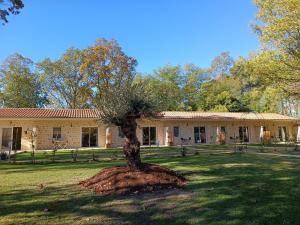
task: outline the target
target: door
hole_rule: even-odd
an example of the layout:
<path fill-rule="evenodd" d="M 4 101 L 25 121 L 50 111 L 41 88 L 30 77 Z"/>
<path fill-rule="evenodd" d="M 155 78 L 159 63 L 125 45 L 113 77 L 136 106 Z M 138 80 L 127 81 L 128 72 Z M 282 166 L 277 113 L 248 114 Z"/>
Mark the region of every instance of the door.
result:
<path fill-rule="evenodd" d="M 149 145 L 150 136 L 149 135 L 149 127 L 143 127 L 143 145 Z"/>
<path fill-rule="evenodd" d="M 174 126 L 173 129 L 174 143 L 174 144 L 178 143 L 182 143 L 181 142 L 180 135 L 181 137 L 180 132 L 180 127 L 178 126 Z"/>
<path fill-rule="evenodd" d="M 82 147 L 97 147 L 98 145 L 98 128 L 96 127 L 84 127 L 86 128 L 82 128 Z"/>
<path fill-rule="evenodd" d="M 278 137 L 280 141 L 285 142 L 287 138 L 287 130 L 285 126 L 280 127 L 282 126 L 278 127 Z"/>
<path fill-rule="evenodd" d="M 240 142 L 247 142 L 245 143 L 249 142 L 249 131 L 248 127 L 244 126 L 245 127 L 239 127 L 239 136 Z"/>
<path fill-rule="evenodd" d="M 226 142 L 226 127 L 225 126 L 221 126 L 221 130 L 219 139 L 220 143 L 225 144 Z"/>
<path fill-rule="evenodd" d="M 200 127 L 194 127 L 194 139 L 195 143 L 206 143 L 206 130 L 204 126 Z"/>
<path fill-rule="evenodd" d="M 22 127 L 14 127 L 13 130 L 13 135 L 12 146 L 12 150 L 21 150 L 21 141 L 22 131 Z"/>
<path fill-rule="evenodd" d="M 200 127 L 200 139 L 201 143 L 206 143 L 206 131 L 205 127 Z"/>
<path fill-rule="evenodd" d="M 12 146 L 12 128 L 2 128 L 2 140 L 1 149 L 4 150 L 11 150 Z"/>
<path fill-rule="evenodd" d="M 200 131 L 199 127 L 194 127 L 194 142 L 196 143 L 200 143 Z"/>
<path fill-rule="evenodd" d="M 143 145 L 155 145 L 156 143 L 156 127 L 143 127 Z"/>
<path fill-rule="evenodd" d="M 98 145 L 98 141 L 96 140 L 98 140 L 97 136 L 98 138 L 98 128 L 96 127 L 91 127 L 90 130 L 90 147 L 96 147 Z"/>
<path fill-rule="evenodd" d="M 217 143 L 218 138 L 217 135 L 217 129 L 220 129 L 216 126 L 212 126 L 211 128 L 210 137 L 211 138 L 210 143 L 214 144 Z"/>

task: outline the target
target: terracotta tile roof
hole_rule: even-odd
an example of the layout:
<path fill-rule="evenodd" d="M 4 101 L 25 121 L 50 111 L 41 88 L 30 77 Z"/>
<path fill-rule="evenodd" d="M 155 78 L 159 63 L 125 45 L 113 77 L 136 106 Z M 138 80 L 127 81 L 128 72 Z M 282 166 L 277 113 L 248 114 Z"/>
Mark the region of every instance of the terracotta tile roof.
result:
<path fill-rule="evenodd" d="M 199 112 L 193 111 L 189 112 L 177 111 L 165 111 L 167 112 L 163 112 L 163 118 L 166 119 L 187 119 L 191 120 L 195 119 L 204 120 L 297 120 L 295 121 L 300 120 L 300 118 L 297 118 L 283 115 L 274 113 L 269 113 L 237 112 Z"/>
<path fill-rule="evenodd" d="M 33 118 L 31 119 L 38 118 L 90 118 L 92 119 L 99 118 L 99 111 L 92 109 L 45 109 L 25 108 L 1 108 L 0 111 L 0 118 Z"/>
<path fill-rule="evenodd" d="M 161 113 L 160 119 L 173 120 L 195 120 L 193 119 L 202 120 L 291 120 L 300 121 L 300 118 L 291 117 L 283 115 L 272 113 L 241 113 L 219 112 L 194 112 L 172 111 L 167 111 Z M 20 119 L 24 118 L 35 119 L 43 119 L 68 118 L 73 119 L 77 118 L 88 119 L 95 119 L 99 118 L 99 111 L 95 109 L 44 109 L 22 108 L 0 108 L 0 119 L 11 118 L 11 119 L 16 118 Z"/>

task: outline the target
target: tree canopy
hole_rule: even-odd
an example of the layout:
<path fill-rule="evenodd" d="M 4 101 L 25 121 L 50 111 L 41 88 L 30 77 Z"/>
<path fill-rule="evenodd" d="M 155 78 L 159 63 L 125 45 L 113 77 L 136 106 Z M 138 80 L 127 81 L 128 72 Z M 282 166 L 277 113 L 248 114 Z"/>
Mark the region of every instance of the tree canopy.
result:
<path fill-rule="evenodd" d="M 256 15 L 257 19 L 257 23 L 254 25 L 254 29 L 257 33 L 260 39 L 262 46 L 262 51 L 257 54 L 250 57 L 250 65 L 253 69 L 253 75 L 258 77 L 266 83 L 275 85 L 291 96 L 300 97 L 300 17 L 300 0 L 254 0 L 258 10 Z"/>
<path fill-rule="evenodd" d="M 26 58 L 19 54 L 15 54 L 6 59 L 6 60 L 2 65 L 0 71 L 0 94 L 1 104 L 3 107 L 30 108 L 38 108 L 43 106 L 48 103 L 46 94 L 43 92 L 42 88 L 41 81 L 38 75 L 34 70 L 34 64 L 30 59 Z"/>
<path fill-rule="evenodd" d="M 215 78 L 223 75 L 228 75 L 230 74 L 230 70 L 234 63 L 234 59 L 231 57 L 229 52 L 222 52 L 212 60 L 211 64 L 210 73 L 211 71 L 211 76 Z"/>
<path fill-rule="evenodd" d="M 196 110 L 199 98 L 198 92 L 202 84 L 208 79 L 207 70 L 200 68 L 192 64 L 188 64 L 183 66 L 174 66 L 168 65 L 164 67 L 161 67 L 154 71 L 154 73 L 150 75 L 136 76 L 135 82 L 142 84 L 144 84 L 150 94 L 151 93 L 156 99 L 160 99 L 162 109 L 167 110 Z"/>
<path fill-rule="evenodd" d="M 52 107 L 69 108 L 84 108 L 91 107 L 91 99 L 92 91 L 89 82 L 89 77 L 84 75 L 80 72 L 80 68 L 83 63 L 84 54 L 82 50 L 70 48 L 56 61 L 51 61 L 50 59 L 46 59 L 39 63 L 38 64 L 40 75 L 43 81 L 43 85 L 46 92 L 48 93 L 50 102 Z"/>

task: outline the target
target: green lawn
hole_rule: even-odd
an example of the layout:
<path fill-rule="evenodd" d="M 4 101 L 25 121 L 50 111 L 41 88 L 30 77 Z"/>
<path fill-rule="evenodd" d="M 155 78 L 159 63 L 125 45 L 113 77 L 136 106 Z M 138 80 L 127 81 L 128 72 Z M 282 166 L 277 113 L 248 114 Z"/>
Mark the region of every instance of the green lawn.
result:
<path fill-rule="evenodd" d="M 69 162 L 43 163 L 34 165 L 30 164 L 14 164 L 0 163 L 0 224 L 97 224 L 134 224 L 139 225 L 148 224 L 177 225 L 192 224 L 217 225 L 232 224 L 296 225 L 300 225 L 300 159 L 284 157 L 226 152 L 227 146 L 219 150 L 214 150 L 217 146 L 204 148 L 203 145 L 196 155 L 194 151 L 188 150 L 188 157 L 180 158 L 180 150 L 175 148 L 143 149 L 142 154 L 144 162 L 162 164 L 185 175 L 190 180 L 185 190 L 174 190 L 141 195 L 121 196 L 99 196 L 88 190 L 82 189 L 77 185 L 78 182 L 96 173 L 102 168 L 115 165 L 123 165 L 124 161 L 119 159 L 122 155 L 121 149 L 103 150 L 95 150 L 99 162 L 90 161 L 92 151 L 80 152 L 82 161 L 75 163 Z M 61 151 L 57 153 L 57 160 L 71 160 L 69 151 Z M 17 156 L 17 161 L 30 160 L 30 153 L 24 153 Z M 49 152 L 37 154 L 40 160 L 46 160 Z M 42 183 L 44 188 L 39 188 Z"/>

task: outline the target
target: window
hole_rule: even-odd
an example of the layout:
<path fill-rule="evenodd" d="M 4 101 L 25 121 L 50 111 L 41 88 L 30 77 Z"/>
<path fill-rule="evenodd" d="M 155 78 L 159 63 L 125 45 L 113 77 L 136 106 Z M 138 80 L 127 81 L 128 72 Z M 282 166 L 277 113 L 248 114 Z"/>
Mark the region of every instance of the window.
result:
<path fill-rule="evenodd" d="M 180 131 L 178 126 L 176 126 L 173 128 L 174 136 L 175 137 L 179 137 L 179 131 Z"/>
<path fill-rule="evenodd" d="M 96 127 L 85 127 L 87 128 L 82 128 L 82 147 L 96 147 L 98 144 L 98 128 Z"/>
<path fill-rule="evenodd" d="M 121 127 L 119 125 L 118 130 L 118 135 L 120 138 L 124 138 L 125 137 L 123 132 L 122 131 Z"/>
<path fill-rule="evenodd" d="M 61 127 L 54 127 L 53 130 L 53 140 L 61 140 Z"/>

